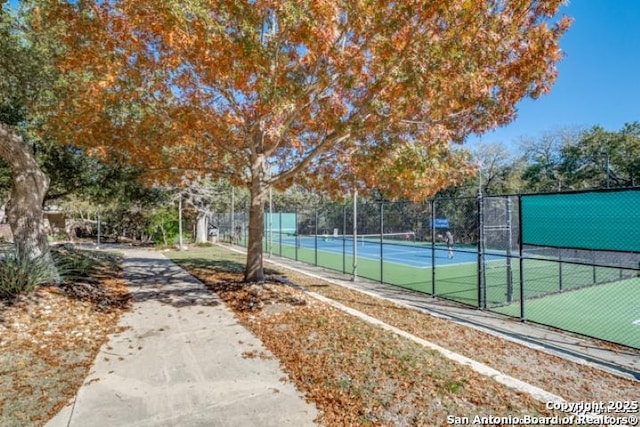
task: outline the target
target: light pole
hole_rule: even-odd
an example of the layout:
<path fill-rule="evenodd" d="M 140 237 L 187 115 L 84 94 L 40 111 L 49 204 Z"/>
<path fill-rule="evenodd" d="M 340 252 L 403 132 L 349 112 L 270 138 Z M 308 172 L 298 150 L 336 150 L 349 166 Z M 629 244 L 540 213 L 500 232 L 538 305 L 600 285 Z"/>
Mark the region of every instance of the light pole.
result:
<path fill-rule="evenodd" d="M 178 217 L 179 239 L 179 250 L 182 251 L 183 249 L 183 244 L 182 223 L 182 193 L 179 194 L 178 203 Z"/>
<path fill-rule="evenodd" d="M 99 206 L 97 213 L 97 249 L 100 249 L 101 239 L 101 217 L 100 208 Z"/>

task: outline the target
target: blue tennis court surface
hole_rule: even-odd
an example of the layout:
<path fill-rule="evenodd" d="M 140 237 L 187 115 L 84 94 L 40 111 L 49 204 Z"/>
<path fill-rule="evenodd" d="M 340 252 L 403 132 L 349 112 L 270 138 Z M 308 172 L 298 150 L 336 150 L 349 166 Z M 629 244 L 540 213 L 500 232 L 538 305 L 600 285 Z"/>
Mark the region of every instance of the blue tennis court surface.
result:
<path fill-rule="evenodd" d="M 472 249 L 462 248 L 454 250 L 453 258 L 449 258 L 447 248 L 438 245 L 433 252 L 432 246 L 426 243 L 371 241 L 357 241 L 357 257 L 375 260 L 383 259 L 384 263 L 396 263 L 418 268 L 432 268 L 432 256 L 435 251 L 435 265 L 440 266 L 467 263 L 478 263 L 478 253 Z M 353 256 L 353 240 L 336 239 L 332 237 L 314 236 L 283 237 L 273 236 L 273 245 L 279 244 L 312 250 L 315 250 L 349 256 Z M 488 259 L 501 259 L 497 256 L 488 256 Z"/>

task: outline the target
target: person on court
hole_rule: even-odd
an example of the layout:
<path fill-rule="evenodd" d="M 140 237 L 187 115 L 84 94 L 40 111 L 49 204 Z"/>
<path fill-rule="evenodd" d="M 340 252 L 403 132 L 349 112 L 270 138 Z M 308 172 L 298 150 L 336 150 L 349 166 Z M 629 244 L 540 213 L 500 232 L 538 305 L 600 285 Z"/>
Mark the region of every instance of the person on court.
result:
<path fill-rule="evenodd" d="M 445 241 L 447 245 L 448 251 L 448 259 L 452 259 L 454 255 L 453 251 L 454 243 L 454 239 L 452 234 L 448 229 L 445 234 Z"/>

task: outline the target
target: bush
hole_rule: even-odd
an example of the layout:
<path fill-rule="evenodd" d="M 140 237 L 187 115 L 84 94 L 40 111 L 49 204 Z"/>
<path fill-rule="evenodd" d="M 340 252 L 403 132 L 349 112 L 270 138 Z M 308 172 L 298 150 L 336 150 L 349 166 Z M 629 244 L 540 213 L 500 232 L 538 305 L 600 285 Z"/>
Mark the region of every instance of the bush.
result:
<path fill-rule="evenodd" d="M 160 208 L 155 211 L 150 218 L 150 221 L 146 231 L 150 235 L 157 246 L 164 247 L 170 246 L 173 241 L 177 242 L 179 234 L 178 217 L 177 212 L 174 210 L 166 208 Z"/>
<path fill-rule="evenodd" d="M 0 260 L 0 298 L 7 299 L 13 298 L 20 294 L 31 292 L 38 286 L 43 284 L 52 282 L 57 275 L 56 269 L 49 254 L 43 255 L 34 259 L 30 260 L 25 257 L 21 256 L 14 249 L 5 254 Z"/>
<path fill-rule="evenodd" d="M 14 248 L 4 252 L 0 250 L 0 299 L 12 299 L 20 294 L 32 292 L 37 286 L 45 284 L 58 284 L 71 283 L 77 281 L 92 282 L 96 280 L 91 277 L 101 268 L 113 261 L 114 255 L 74 249 L 72 244 L 61 244 L 52 247 L 47 254 L 31 260 L 19 256 Z"/>

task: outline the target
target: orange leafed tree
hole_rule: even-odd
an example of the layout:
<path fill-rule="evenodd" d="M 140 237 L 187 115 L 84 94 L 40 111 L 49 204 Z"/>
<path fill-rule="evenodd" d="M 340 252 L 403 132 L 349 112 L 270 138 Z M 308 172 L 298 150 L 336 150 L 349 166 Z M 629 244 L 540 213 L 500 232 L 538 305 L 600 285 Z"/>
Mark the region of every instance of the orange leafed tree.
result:
<path fill-rule="evenodd" d="M 66 2 L 39 0 L 42 25 L 64 22 L 66 36 L 59 40 L 66 53 L 57 64 L 73 81 L 46 130 L 91 150 L 157 170 L 166 168 L 198 170 L 226 177 L 250 190 L 250 220 L 246 280 L 262 280 L 263 202 L 270 186 L 286 187 L 296 181 L 338 193 L 359 185 L 383 191 L 389 197 L 422 199 L 463 176 L 470 168 L 462 154 L 451 145 L 463 142 L 466 136 L 503 125 L 515 118 L 515 104 L 525 96 L 536 97 L 550 90 L 561 55 L 558 42 L 569 24 L 569 18 L 555 19 L 561 0 L 431 0 L 427 1 L 339 0 L 123 0 Z"/>

